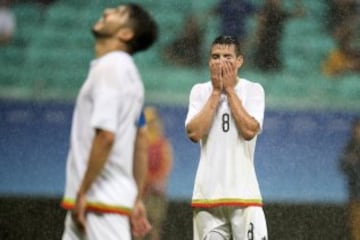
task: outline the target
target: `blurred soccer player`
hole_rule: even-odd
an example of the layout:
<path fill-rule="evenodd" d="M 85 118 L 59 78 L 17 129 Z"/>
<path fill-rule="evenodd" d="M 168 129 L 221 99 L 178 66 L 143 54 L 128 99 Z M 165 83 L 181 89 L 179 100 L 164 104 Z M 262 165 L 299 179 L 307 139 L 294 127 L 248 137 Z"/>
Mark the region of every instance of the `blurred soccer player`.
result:
<path fill-rule="evenodd" d="M 92 29 L 95 39 L 95 51 L 96 59 L 92 61 L 87 78 L 78 95 L 73 115 L 70 145 L 67 162 L 65 194 L 63 199 L 62 206 L 69 211 L 66 217 L 63 239 L 109 239 L 131 240 L 131 222 L 137 226 L 132 226 L 136 235 L 143 235 L 149 230 L 150 226 L 145 216 L 142 202 L 138 195 L 137 181 L 134 177 L 135 167 L 146 167 L 134 163 L 134 148 L 137 131 L 137 125 L 144 99 L 144 87 L 131 55 L 149 48 L 157 38 L 157 25 L 147 11 L 137 4 L 128 3 L 117 7 L 104 10 L 102 17 L 95 23 Z M 131 211 L 137 212 L 136 221 L 130 221 Z"/>
<path fill-rule="evenodd" d="M 211 47 L 209 62 L 211 81 L 194 85 L 191 91 L 188 111 L 185 123 L 188 136 L 192 141 L 200 143 L 200 159 L 196 175 L 192 200 L 194 211 L 193 223 L 194 229 L 194 240 L 226 240 L 230 239 L 237 240 L 267 240 L 267 229 L 265 216 L 262 207 L 262 201 L 254 166 L 254 154 L 257 136 L 261 131 L 265 108 L 264 91 L 261 85 L 238 77 L 238 72 L 244 62 L 238 39 L 234 36 L 220 36 L 214 40 Z"/>
<path fill-rule="evenodd" d="M 167 200 L 166 189 L 169 175 L 172 168 L 173 156 L 171 143 L 165 134 L 165 130 L 162 123 L 162 120 L 156 108 L 152 106 L 147 106 L 144 110 L 147 128 L 148 147 L 147 151 L 148 167 L 147 175 L 144 187 L 143 199 L 147 210 L 147 215 L 152 226 L 152 229 L 145 238 L 135 238 L 138 240 L 142 239 L 155 240 L 160 240 L 162 233 L 162 225 L 166 217 L 168 203 Z"/>
<path fill-rule="evenodd" d="M 349 217 L 350 239 L 353 240 L 360 240 L 360 230 L 359 226 L 360 222 L 360 119 L 355 119 L 352 126 L 351 131 L 351 135 L 347 142 L 342 154 L 340 158 L 340 165 L 342 170 L 346 177 L 349 196 Z"/>

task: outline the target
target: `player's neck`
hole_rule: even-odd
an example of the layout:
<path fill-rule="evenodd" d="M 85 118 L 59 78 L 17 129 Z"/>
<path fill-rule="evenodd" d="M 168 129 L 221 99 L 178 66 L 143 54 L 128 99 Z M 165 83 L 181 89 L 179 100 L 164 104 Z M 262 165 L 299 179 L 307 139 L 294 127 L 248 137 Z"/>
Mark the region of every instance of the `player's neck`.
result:
<path fill-rule="evenodd" d="M 95 46 L 95 54 L 96 58 L 102 57 L 103 56 L 111 52 L 116 51 L 123 51 L 128 52 L 128 50 L 127 46 L 123 43 L 114 38 L 105 38 L 103 39 L 96 39 Z"/>

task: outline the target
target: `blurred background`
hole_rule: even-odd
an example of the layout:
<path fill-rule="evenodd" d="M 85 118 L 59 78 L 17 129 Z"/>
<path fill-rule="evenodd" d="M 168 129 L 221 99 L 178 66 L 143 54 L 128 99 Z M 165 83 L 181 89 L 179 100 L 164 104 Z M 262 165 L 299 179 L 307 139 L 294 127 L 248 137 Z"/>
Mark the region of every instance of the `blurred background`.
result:
<path fill-rule="evenodd" d="M 339 159 L 350 136 L 353 119 L 360 117 L 360 44 L 359 1 L 314 0 L 291 0 L 281 1 L 282 17 L 278 22 L 271 20 L 271 14 L 267 14 L 265 0 L 248 1 L 250 7 L 241 9 L 240 13 L 232 12 L 236 7 L 229 0 L 225 8 L 221 7 L 223 1 L 213 0 L 134 0 L 149 9 L 159 23 L 160 37 L 155 46 L 146 52 L 134 56 L 143 79 L 146 91 L 146 105 L 156 106 L 162 118 L 166 134 L 173 146 L 174 162 L 168 185 L 168 195 L 170 202 L 167 221 L 164 226 L 163 239 L 191 239 L 192 230 L 190 202 L 194 178 L 198 160 L 198 147 L 186 138 L 184 124 L 190 90 L 195 83 L 209 80 L 207 61 L 210 44 L 216 36 L 231 30 L 226 29 L 226 16 L 241 15 L 243 49 L 245 57 L 245 62 L 239 76 L 263 84 L 266 96 L 266 109 L 263 132 L 259 137 L 255 156 L 257 173 L 265 204 L 270 239 L 348 239 L 347 209 L 348 197 L 347 180 L 340 168 Z M 65 180 L 65 166 L 73 106 L 76 95 L 87 74 L 89 63 L 93 57 L 93 39 L 90 29 L 106 7 L 113 7 L 123 2 L 112 0 L 46 0 L 40 1 L 2 0 L 0 10 L 0 34 L 2 34 L 0 52 L 0 239 L 60 239 L 65 212 L 59 207 Z M 265 62 L 268 57 L 277 61 Z"/>

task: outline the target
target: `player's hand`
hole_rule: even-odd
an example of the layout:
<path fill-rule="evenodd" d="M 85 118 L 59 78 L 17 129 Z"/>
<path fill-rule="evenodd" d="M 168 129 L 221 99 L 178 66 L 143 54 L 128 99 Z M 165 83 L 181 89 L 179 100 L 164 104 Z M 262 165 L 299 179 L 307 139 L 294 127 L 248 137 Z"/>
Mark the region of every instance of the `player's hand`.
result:
<path fill-rule="evenodd" d="M 225 91 L 233 90 L 236 84 L 237 78 L 237 72 L 233 62 L 227 61 L 223 61 L 222 64 L 222 76 L 223 86 Z"/>
<path fill-rule="evenodd" d="M 84 232 L 85 231 L 86 221 L 86 195 L 83 193 L 78 193 L 76 199 L 75 206 L 72 212 L 72 218 L 75 223 L 80 230 Z"/>
<path fill-rule="evenodd" d="M 213 89 L 216 91 L 220 91 L 220 93 L 223 89 L 223 86 L 221 72 L 221 62 L 219 61 L 211 61 L 209 64 L 211 81 L 213 86 Z"/>
<path fill-rule="evenodd" d="M 148 220 L 146 214 L 146 210 L 144 205 L 142 201 L 141 200 L 137 200 L 134 207 L 133 211 L 130 217 L 131 219 L 132 230 L 132 234 L 136 237 L 142 237 L 146 235 L 151 229 L 151 225 Z"/>

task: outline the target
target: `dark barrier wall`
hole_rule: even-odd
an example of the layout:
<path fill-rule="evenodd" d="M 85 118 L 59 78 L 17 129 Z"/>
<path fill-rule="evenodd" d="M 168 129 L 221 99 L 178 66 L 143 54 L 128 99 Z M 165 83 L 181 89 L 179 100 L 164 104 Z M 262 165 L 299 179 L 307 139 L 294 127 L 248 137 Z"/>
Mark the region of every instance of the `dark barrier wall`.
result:
<path fill-rule="evenodd" d="M 347 232 L 346 221 L 347 215 L 345 206 L 336 204 L 296 204 L 292 205 L 284 204 L 267 204 L 264 208 L 267 219 L 270 240 L 334 240 L 347 239 Z M 62 232 L 65 213 L 59 206 L 60 199 L 50 198 L 0 198 L 0 240 L 52 240 L 61 239 Z M 169 206 L 166 222 L 164 224 L 163 239 L 170 240 L 192 240 L 192 212 L 188 202 L 178 201 L 172 201 Z"/>

